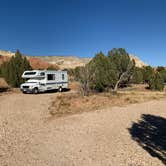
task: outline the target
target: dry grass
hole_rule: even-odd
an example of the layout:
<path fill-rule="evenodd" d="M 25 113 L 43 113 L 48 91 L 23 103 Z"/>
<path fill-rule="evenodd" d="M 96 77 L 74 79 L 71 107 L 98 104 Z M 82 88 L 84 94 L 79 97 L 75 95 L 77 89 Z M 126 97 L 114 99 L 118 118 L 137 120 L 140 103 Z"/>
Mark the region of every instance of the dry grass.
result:
<path fill-rule="evenodd" d="M 79 91 L 80 87 L 80 84 L 78 82 L 74 81 L 73 81 L 69 83 L 69 88 L 73 90 L 71 91 Z"/>
<path fill-rule="evenodd" d="M 61 94 L 53 99 L 52 105 L 50 107 L 50 114 L 54 116 L 60 116 L 65 115 L 78 113 L 82 112 L 86 112 L 90 111 L 97 110 L 107 107 L 120 106 L 124 106 L 130 104 L 145 102 L 151 100 L 155 100 L 160 99 L 166 97 L 166 96 L 165 92 L 152 92 L 147 90 L 143 91 L 136 90 L 132 90 L 130 91 L 120 91 L 116 94 L 118 95 L 113 95 L 110 93 L 101 93 L 83 97 L 76 93 L 72 94 L 72 93 Z"/>

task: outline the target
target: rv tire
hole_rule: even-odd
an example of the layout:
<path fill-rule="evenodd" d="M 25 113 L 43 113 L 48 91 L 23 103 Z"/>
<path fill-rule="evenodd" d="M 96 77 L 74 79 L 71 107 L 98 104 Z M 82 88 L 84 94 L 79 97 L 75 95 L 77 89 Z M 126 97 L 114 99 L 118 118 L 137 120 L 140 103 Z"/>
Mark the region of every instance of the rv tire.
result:
<path fill-rule="evenodd" d="M 33 94 L 38 94 L 38 88 L 34 88 L 33 90 Z"/>
<path fill-rule="evenodd" d="M 58 91 L 61 92 L 62 92 L 62 87 L 59 87 Z"/>

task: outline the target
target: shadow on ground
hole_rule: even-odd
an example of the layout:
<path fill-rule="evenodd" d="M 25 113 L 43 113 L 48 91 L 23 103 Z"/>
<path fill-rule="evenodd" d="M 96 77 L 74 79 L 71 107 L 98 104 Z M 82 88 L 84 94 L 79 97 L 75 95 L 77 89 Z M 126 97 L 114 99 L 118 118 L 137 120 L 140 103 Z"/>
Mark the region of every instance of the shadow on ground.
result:
<path fill-rule="evenodd" d="M 128 129 L 131 135 L 132 139 L 136 141 L 142 148 L 148 152 L 151 156 L 156 157 L 160 160 L 166 165 L 166 119 L 162 117 L 158 116 L 150 115 L 148 114 L 144 114 L 141 116 L 141 120 L 137 123 L 133 123 L 132 127 Z"/>
<path fill-rule="evenodd" d="M 42 93 L 55 93 L 60 91 L 57 90 L 51 90 L 47 91 Z M 67 92 L 71 90 L 70 88 L 65 88 L 64 90 L 63 88 L 61 92 Z"/>

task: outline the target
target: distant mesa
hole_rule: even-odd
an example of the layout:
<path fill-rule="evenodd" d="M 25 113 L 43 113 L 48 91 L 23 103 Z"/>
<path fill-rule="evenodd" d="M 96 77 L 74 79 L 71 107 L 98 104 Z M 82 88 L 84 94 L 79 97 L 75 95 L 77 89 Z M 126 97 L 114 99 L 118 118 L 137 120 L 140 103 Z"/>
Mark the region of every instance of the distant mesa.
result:
<path fill-rule="evenodd" d="M 70 68 L 74 68 L 78 66 L 84 66 L 92 59 L 90 58 L 82 58 L 75 56 L 33 56 L 25 55 L 28 59 L 31 65 L 34 69 L 45 69 L 49 68 L 60 69 Z M 0 64 L 4 62 L 5 61 L 9 60 L 15 53 L 8 51 L 0 50 L 0 55 L 3 55 L 1 56 L 0 57 Z M 130 54 L 130 58 L 135 60 L 136 66 L 139 67 L 147 66 L 147 64 L 140 60 L 137 56 L 131 55 Z"/>

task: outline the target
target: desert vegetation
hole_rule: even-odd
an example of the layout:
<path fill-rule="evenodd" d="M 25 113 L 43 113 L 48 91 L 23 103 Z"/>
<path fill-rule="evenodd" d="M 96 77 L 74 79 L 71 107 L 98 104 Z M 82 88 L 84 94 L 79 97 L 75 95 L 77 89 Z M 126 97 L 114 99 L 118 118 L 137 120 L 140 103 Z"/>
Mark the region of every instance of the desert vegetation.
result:
<path fill-rule="evenodd" d="M 130 85 L 131 84 L 147 84 L 149 89 L 152 90 L 164 91 L 164 83 L 166 80 L 166 69 L 163 67 L 152 68 L 151 66 L 145 66 L 141 68 L 135 66 L 135 61 L 130 58 L 128 53 L 124 50 L 126 49 L 118 48 L 120 49 L 113 49 L 107 53 L 109 55 L 105 55 L 101 52 L 95 55 L 95 57 L 84 67 L 77 67 L 74 69 L 70 69 L 68 70 L 70 75 L 75 79 L 73 80 L 79 81 L 81 84 L 81 91 L 83 95 L 89 95 L 90 93 L 95 91 L 98 92 L 110 91 L 116 93 L 118 89 L 118 88 L 122 88 Z"/>
<path fill-rule="evenodd" d="M 70 77 L 70 91 L 63 93 L 50 93 L 34 95 L 25 95 L 20 93 L 19 89 L 12 88 L 17 87 L 22 81 L 20 76 L 24 70 L 29 70 L 31 67 L 26 57 L 22 56 L 20 52 L 16 52 L 15 56 L 0 66 L 0 74 L 3 79 L 0 79 L 0 92 L 3 87 L 12 89 L 11 93 L 0 93 L 0 108 L 1 125 L 0 153 L 0 165 L 25 165 L 25 163 L 32 165 L 38 161 L 37 165 L 55 165 L 62 164 L 73 165 L 74 161 L 78 165 L 88 165 L 90 160 L 95 162 L 90 165 L 95 165 L 104 161 L 103 165 L 110 163 L 122 165 L 139 165 L 145 162 L 149 165 L 152 163 L 159 165 L 165 164 L 164 133 L 165 120 L 151 114 L 161 115 L 165 118 L 165 100 L 164 81 L 166 81 L 166 71 L 164 67 L 160 67 L 154 68 L 150 66 L 136 67 L 135 63 L 124 49 L 114 49 L 105 55 L 101 52 L 97 54 L 91 61 L 84 66 L 73 69 L 67 69 Z M 142 135 L 138 132 L 145 133 Z"/>
<path fill-rule="evenodd" d="M 73 82 L 71 86 L 75 91 L 77 93 L 61 93 L 54 97 L 52 97 L 52 101 L 50 106 L 49 107 L 49 112 L 52 117 L 59 117 L 68 115 L 75 114 L 92 111 L 100 110 L 113 107 L 116 106 L 126 106 L 126 105 L 139 103 L 146 102 L 152 100 L 158 100 L 166 97 L 166 96 L 165 92 L 155 91 L 151 91 L 145 87 L 147 87 L 146 83 L 141 85 L 137 84 L 133 84 L 129 87 L 124 88 L 119 90 L 116 94 L 108 92 L 98 93 L 91 93 L 90 95 L 86 96 L 82 96 L 80 93 L 79 84 Z"/>
<path fill-rule="evenodd" d="M 156 90 L 163 91 L 164 87 L 164 83 L 166 80 L 166 71 L 165 67 L 159 66 L 161 67 L 154 68 L 150 66 L 136 67 L 135 62 L 124 49 L 120 48 L 116 49 L 114 48 L 105 55 L 101 52 L 95 55 L 95 57 L 88 62 L 85 66 L 79 67 L 74 68 L 76 69 L 67 69 L 70 76 L 73 80 L 80 82 L 80 90 L 81 94 L 85 96 L 95 92 L 104 92 L 109 91 L 115 93 L 117 93 L 118 88 L 122 88 L 130 85 L 131 84 L 148 84 L 148 88 L 151 90 Z M 32 69 L 31 64 L 32 63 L 27 57 L 22 55 L 19 51 L 16 51 L 15 55 L 6 61 L 3 62 L 0 66 L 0 77 L 5 78 L 6 82 L 12 87 L 18 87 L 23 81 L 21 75 L 23 71 Z M 54 66 L 47 66 L 47 69 L 54 69 Z"/>
<path fill-rule="evenodd" d="M 164 98 L 165 96 L 164 87 L 164 83 L 166 79 L 166 71 L 164 67 L 153 68 L 150 66 L 145 66 L 142 68 L 136 67 L 134 60 L 130 59 L 129 54 L 123 48 L 110 50 L 107 56 L 101 52 L 96 55 L 85 67 L 76 67 L 78 68 L 68 70 L 71 80 L 75 80 L 77 82 L 77 86 L 76 93 L 72 94 L 61 94 L 53 99 L 52 105 L 49 107 L 51 115 L 63 115 L 76 113 L 100 109 L 104 107 L 121 106 L 129 104 L 138 103 L 156 99 Z"/>

